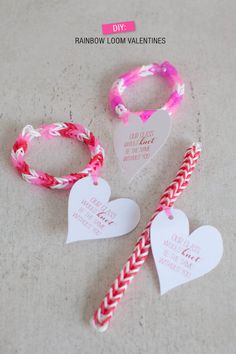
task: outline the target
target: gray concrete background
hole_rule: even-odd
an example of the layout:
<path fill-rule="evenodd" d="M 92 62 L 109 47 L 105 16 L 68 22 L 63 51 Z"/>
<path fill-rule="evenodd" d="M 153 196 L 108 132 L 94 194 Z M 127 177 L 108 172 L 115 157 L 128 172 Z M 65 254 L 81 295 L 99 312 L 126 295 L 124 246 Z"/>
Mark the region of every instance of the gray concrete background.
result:
<path fill-rule="evenodd" d="M 235 299 L 235 242 L 236 238 L 234 209 L 235 193 L 235 112 L 235 2 L 230 0 L 129 1 L 23 1 L 0 0 L 0 123 L 1 152 L 0 157 L 1 228 L 0 265 L 1 280 L 0 293 L 0 354 L 88 353 L 211 354 L 235 353 L 236 338 L 235 325 L 236 304 Z M 13 170 L 9 158 L 11 147 L 19 131 L 28 123 L 37 127 L 41 122 L 71 121 L 89 126 L 101 139 L 107 151 L 107 165 L 102 174 L 112 186 L 113 197 L 126 196 L 135 199 L 141 207 L 142 218 L 137 230 L 122 238 L 65 245 L 67 226 L 67 193 L 44 190 L 25 183 Z M 206 222 L 220 229 L 224 240 L 224 256 L 219 266 L 205 277 L 175 289 L 161 298 L 153 260 L 151 256 L 120 304 L 109 332 L 97 335 L 88 324 L 89 319 L 132 249 L 138 236 L 152 212 L 163 190 L 175 174 L 186 147 L 195 140 L 201 140 L 203 147 L 202 157 L 188 189 L 176 204 L 189 215 L 192 230 Z M 120 173 L 113 149 L 111 115 L 107 108 L 107 92 L 117 75 L 135 66 L 167 59 L 180 70 L 186 84 L 186 94 L 184 102 L 177 114 L 169 140 L 152 162 L 128 186 Z M 83 148 L 72 142 L 61 139 L 48 142 L 39 142 L 34 144 L 28 158 L 34 166 L 58 174 L 81 168 L 88 156 Z M 135 36 L 166 36 L 167 45 L 116 45 L 74 45 L 74 36 L 101 36 L 101 23 L 135 19 L 137 28 Z M 138 85 L 127 99 L 133 108 L 137 103 L 142 107 L 155 103 L 156 93 L 164 92 L 157 81 Z"/>

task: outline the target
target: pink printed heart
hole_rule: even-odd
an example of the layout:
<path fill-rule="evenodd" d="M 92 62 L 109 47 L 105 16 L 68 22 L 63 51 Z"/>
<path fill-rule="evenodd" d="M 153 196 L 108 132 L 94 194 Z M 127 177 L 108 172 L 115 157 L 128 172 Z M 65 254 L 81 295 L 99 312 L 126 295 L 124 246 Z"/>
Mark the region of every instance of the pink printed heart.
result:
<path fill-rule="evenodd" d="M 158 214 L 151 224 L 151 246 L 159 278 L 161 295 L 178 286 L 200 277 L 207 273 L 216 267 L 222 257 L 223 251 L 223 244 L 221 236 L 217 229 L 209 225 L 201 226 L 189 235 L 189 224 L 187 216 L 180 210 L 172 208 L 171 213 L 174 219 L 169 219 L 168 214 L 164 211 Z"/>
<path fill-rule="evenodd" d="M 114 130 L 114 148 L 122 170 L 124 171 L 127 178 L 132 179 L 139 170 L 159 151 L 166 141 L 169 135 L 171 127 L 171 119 L 167 111 L 161 110 L 157 110 L 145 123 L 137 115 L 130 115 L 127 125 L 120 121 L 117 122 Z"/>

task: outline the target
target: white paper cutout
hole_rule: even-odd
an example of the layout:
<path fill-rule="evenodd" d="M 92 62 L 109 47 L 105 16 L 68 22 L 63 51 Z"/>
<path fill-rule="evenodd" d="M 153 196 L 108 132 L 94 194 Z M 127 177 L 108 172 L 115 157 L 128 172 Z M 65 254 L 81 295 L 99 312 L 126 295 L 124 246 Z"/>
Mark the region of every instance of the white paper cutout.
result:
<path fill-rule="evenodd" d="M 171 119 L 167 111 L 162 110 L 158 110 L 144 123 L 137 115 L 130 115 L 127 125 L 120 121 L 115 123 L 114 134 L 114 148 L 121 168 L 124 172 L 128 179 L 132 179 L 139 170 L 159 151 L 166 141 L 169 135 L 171 127 Z"/>
<path fill-rule="evenodd" d="M 103 178 L 98 178 L 98 185 L 94 185 L 91 177 L 86 177 L 76 182 L 70 191 L 68 211 L 68 230 L 67 243 L 83 240 L 89 240 L 115 237 L 125 235 L 134 229 L 140 221 L 140 209 L 136 202 L 127 198 L 122 198 L 109 201 L 111 194 L 111 190 L 109 185 Z"/>
<path fill-rule="evenodd" d="M 215 268 L 220 261 L 223 254 L 223 243 L 221 235 L 217 229 L 209 225 L 201 226 L 189 235 L 189 222 L 187 217 L 181 210 L 172 208 L 171 212 L 173 216 L 172 220 L 169 219 L 165 211 L 160 212 L 151 224 L 151 242 L 152 250 L 159 278 L 161 295 L 174 288 L 180 285 L 202 276 Z"/>

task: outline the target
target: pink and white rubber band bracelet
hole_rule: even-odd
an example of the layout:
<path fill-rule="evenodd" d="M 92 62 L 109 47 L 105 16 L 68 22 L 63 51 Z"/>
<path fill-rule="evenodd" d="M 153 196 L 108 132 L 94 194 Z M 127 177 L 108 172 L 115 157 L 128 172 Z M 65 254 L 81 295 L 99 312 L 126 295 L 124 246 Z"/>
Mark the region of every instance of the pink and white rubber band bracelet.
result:
<path fill-rule="evenodd" d="M 149 65 L 145 65 L 141 66 L 121 75 L 113 84 L 109 96 L 110 105 L 112 111 L 117 114 L 119 119 L 121 119 L 124 123 L 128 122 L 129 117 L 132 113 L 138 116 L 145 122 L 156 111 L 160 109 L 168 111 L 169 114 L 172 115 L 181 102 L 184 94 L 184 86 L 183 82 L 174 66 L 173 66 L 168 62 L 166 61 L 161 64 L 154 63 Z M 141 79 L 153 75 L 159 76 L 163 78 L 173 87 L 173 91 L 164 106 L 158 109 L 152 109 L 135 112 L 130 112 L 123 102 L 122 95 L 126 89 Z"/>
<path fill-rule="evenodd" d="M 65 123 L 55 123 L 47 125 L 43 125 L 36 129 L 34 129 L 31 125 L 27 125 L 21 132 L 13 146 L 11 154 L 12 162 L 25 181 L 37 185 L 52 189 L 70 189 L 76 181 L 84 177 L 91 175 L 95 183 L 100 169 L 103 165 L 104 161 L 104 150 L 96 137 L 86 128 L 79 124 Z M 72 173 L 59 177 L 52 176 L 42 171 L 37 171 L 32 168 L 25 162 L 24 157 L 29 145 L 30 141 L 35 138 L 43 137 L 49 139 L 55 137 L 63 137 L 75 139 L 87 145 L 91 155 L 90 163 L 80 172 Z"/>

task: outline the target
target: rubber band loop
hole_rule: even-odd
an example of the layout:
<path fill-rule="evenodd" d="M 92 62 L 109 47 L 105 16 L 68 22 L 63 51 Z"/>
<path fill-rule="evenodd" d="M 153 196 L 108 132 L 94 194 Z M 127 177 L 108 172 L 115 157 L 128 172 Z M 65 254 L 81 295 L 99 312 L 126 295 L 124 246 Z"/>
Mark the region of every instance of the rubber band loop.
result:
<path fill-rule="evenodd" d="M 173 220 L 174 217 L 173 216 L 172 212 L 171 207 L 165 206 L 161 208 L 163 209 L 161 210 L 165 211 L 166 214 L 169 220 Z M 161 206 L 161 205 L 159 205 L 157 209 L 162 207 Z"/>
<path fill-rule="evenodd" d="M 143 122 L 147 121 L 152 114 L 160 109 L 168 111 L 171 116 L 180 104 L 182 100 L 184 93 L 184 84 L 177 71 L 169 62 L 166 61 L 161 64 L 154 63 L 149 65 L 145 65 L 141 66 L 121 75 L 114 83 L 110 91 L 109 98 L 111 109 L 113 112 L 117 114 L 119 119 L 120 119 L 125 123 L 127 123 L 130 115 L 134 114 L 140 117 Z M 123 100 L 122 95 L 128 87 L 132 85 L 139 80 L 148 76 L 152 76 L 154 75 L 158 75 L 163 78 L 173 87 L 173 91 L 164 106 L 158 109 L 153 109 L 134 112 L 129 111 L 125 105 Z"/>
<path fill-rule="evenodd" d="M 43 125 L 36 129 L 29 125 L 26 126 L 18 137 L 13 147 L 11 154 L 12 162 L 14 166 L 22 176 L 24 180 L 30 183 L 52 189 L 70 189 L 76 181 L 82 178 L 91 175 L 95 184 L 96 183 L 100 168 L 103 166 L 104 160 L 104 150 L 95 136 L 86 128 L 79 124 L 65 123 L 54 123 L 47 125 Z M 24 156 L 28 149 L 29 144 L 33 139 L 39 137 L 43 137 L 48 139 L 56 137 L 63 137 L 75 139 L 87 145 L 91 155 L 90 163 L 81 172 L 73 173 L 60 177 L 55 177 L 44 172 L 32 169 L 24 160 Z"/>

